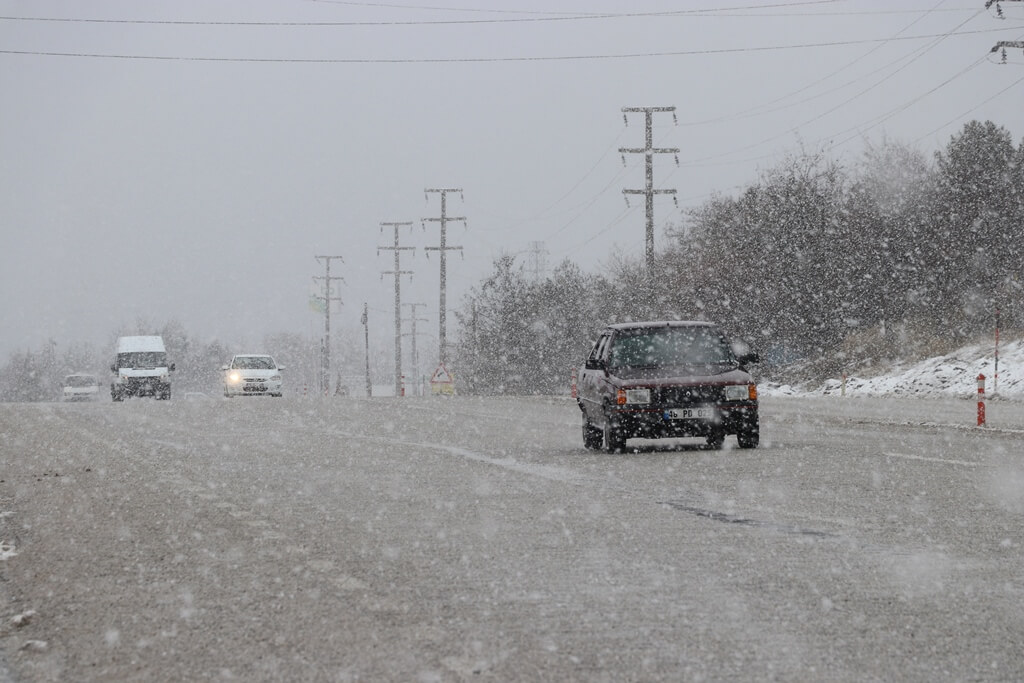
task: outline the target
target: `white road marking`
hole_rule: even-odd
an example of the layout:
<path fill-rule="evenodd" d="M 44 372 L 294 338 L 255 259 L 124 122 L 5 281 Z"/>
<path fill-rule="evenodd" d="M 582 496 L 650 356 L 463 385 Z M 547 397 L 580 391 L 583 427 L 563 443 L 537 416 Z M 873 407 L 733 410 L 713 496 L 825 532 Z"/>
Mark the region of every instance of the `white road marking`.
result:
<path fill-rule="evenodd" d="M 944 464 L 959 465 L 971 467 L 977 467 L 980 463 L 976 462 L 948 459 L 930 457 L 897 453 L 887 452 L 883 454 L 889 457 L 893 457 L 939 463 Z"/>

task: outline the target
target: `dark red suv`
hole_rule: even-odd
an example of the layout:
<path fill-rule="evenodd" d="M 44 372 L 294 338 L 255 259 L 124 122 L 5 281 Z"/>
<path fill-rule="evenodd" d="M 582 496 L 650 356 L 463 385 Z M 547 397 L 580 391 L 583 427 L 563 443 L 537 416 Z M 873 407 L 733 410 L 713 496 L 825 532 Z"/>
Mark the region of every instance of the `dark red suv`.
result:
<path fill-rule="evenodd" d="M 758 356 L 731 342 L 717 326 L 711 323 L 688 321 L 660 321 L 613 324 L 604 330 L 579 373 L 577 399 L 583 415 L 583 441 L 587 449 L 605 448 L 611 452 L 624 450 L 628 438 L 704 437 L 709 448 L 721 448 L 727 435 L 735 434 L 740 448 L 756 448 L 759 442 L 757 386 L 745 366 L 758 361 Z"/>

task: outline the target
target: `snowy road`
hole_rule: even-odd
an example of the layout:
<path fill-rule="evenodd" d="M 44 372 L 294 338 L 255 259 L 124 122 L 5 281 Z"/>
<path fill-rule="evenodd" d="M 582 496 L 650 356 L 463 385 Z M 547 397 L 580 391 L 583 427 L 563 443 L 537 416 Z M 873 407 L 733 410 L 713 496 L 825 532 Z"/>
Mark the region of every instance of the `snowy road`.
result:
<path fill-rule="evenodd" d="M 289 398 L 78 405 L 0 404 L 0 676 L 0 681 L 201 680 L 821 680 L 1024 680 L 1024 404 L 990 404 L 989 429 L 976 429 L 971 401 L 773 398 L 762 400 L 762 449 L 713 452 L 691 447 L 611 455 L 582 449 L 578 410 L 569 400 L 543 398 L 321 400 Z"/>

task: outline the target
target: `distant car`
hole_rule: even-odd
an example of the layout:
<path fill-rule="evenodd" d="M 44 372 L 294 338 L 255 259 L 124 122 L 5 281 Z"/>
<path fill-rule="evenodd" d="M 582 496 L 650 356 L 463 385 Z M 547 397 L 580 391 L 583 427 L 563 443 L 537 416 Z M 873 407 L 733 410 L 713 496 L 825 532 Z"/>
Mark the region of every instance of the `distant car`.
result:
<path fill-rule="evenodd" d="M 610 324 L 600 336 L 579 373 L 577 385 L 577 398 L 583 419 L 583 440 L 586 448 L 596 450 L 603 446 L 611 452 L 624 450 L 628 438 L 704 437 L 708 446 L 717 449 L 722 447 L 726 435 L 735 434 L 740 448 L 756 448 L 759 442 L 759 426 L 757 388 L 745 365 L 758 361 L 758 355 L 730 342 L 719 328 L 712 323 L 688 321 L 662 321 Z"/>
<path fill-rule="evenodd" d="M 185 392 L 184 397 L 186 401 L 203 401 L 210 400 L 210 398 L 206 393 L 200 392 L 191 391 L 189 392 Z"/>
<path fill-rule="evenodd" d="M 229 364 L 223 366 L 223 390 L 226 397 L 249 395 L 266 395 L 278 397 L 282 396 L 282 380 L 281 371 L 286 368 L 277 365 L 273 357 L 265 354 L 239 354 L 234 356 Z"/>
<path fill-rule="evenodd" d="M 99 386 L 97 377 L 95 375 L 83 373 L 75 373 L 65 377 L 63 382 L 62 401 L 68 402 L 81 401 L 93 401 L 98 399 L 99 395 Z"/>

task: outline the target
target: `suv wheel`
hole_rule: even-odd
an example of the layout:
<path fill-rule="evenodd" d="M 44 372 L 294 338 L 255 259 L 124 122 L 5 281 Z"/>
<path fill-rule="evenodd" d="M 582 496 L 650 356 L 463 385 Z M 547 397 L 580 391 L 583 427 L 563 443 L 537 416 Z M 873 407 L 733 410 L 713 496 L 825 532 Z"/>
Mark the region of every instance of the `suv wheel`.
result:
<path fill-rule="evenodd" d="M 582 432 L 584 445 L 587 450 L 597 450 L 601 448 L 604 436 L 602 430 L 592 425 L 584 413 L 583 419 Z"/>
<path fill-rule="evenodd" d="M 740 448 L 747 449 L 756 448 L 759 444 L 759 430 L 756 428 L 744 431 L 737 432 L 737 441 Z"/>
<path fill-rule="evenodd" d="M 626 446 L 626 438 L 624 434 L 621 430 L 612 427 L 610 420 L 606 420 L 603 432 L 603 439 L 606 450 L 611 453 L 622 452 Z"/>
<path fill-rule="evenodd" d="M 748 449 L 757 447 L 759 443 L 759 421 L 757 415 L 754 414 L 741 422 L 737 434 L 737 441 L 740 448 Z"/>

